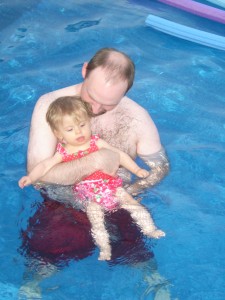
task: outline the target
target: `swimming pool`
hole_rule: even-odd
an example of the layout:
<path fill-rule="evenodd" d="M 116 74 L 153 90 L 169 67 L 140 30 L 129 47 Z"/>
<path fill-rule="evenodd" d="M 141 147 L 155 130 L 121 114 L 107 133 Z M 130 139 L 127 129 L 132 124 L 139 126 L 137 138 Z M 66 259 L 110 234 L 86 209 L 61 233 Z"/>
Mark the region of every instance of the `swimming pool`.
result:
<path fill-rule="evenodd" d="M 171 162 L 171 171 L 164 181 L 145 195 L 143 202 L 151 210 L 156 222 L 167 234 L 166 238 L 155 242 L 146 241 L 147 247 L 151 247 L 156 259 L 161 280 L 153 283 L 151 265 L 142 264 L 132 265 L 123 261 L 113 264 L 97 261 L 97 250 L 83 260 L 70 260 L 67 265 L 48 277 L 50 270 L 46 266 L 46 279 L 41 282 L 42 299 L 126 299 L 153 299 L 155 289 L 168 282 L 172 299 L 189 300 L 207 299 L 221 300 L 225 298 L 225 271 L 224 264 L 225 236 L 224 171 L 225 115 L 224 111 L 225 93 L 224 81 L 225 75 L 225 63 L 224 52 L 185 41 L 163 34 L 145 26 L 145 20 L 150 11 L 148 7 L 121 0 L 112 5 L 111 1 L 71 1 L 28 1 L 17 1 L 12 6 L 3 1 L 0 7 L 1 25 L 0 39 L 1 113 L 0 145 L 3 156 L 1 163 L 1 259 L 0 290 L 0 299 L 18 299 L 17 293 L 24 280 L 26 258 L 19 251 L 21 243 L 20 229 L 26 229 L 29 217 L 33 215 L 42 204 L 42 200 L 39 194 L 31 188 L 21 191 L 17 186 L 17 180 L 25 171 L 29 124 L 33 107 L 38 97 L 43 93 L 81 81 L 80 69 L 83 62 L 89 59 L 95 51 L 102 47 L 109 46 L 117 48 L 127 53 L 133 58 L 137 68 L 135 83 L 128 95 L 149 110 L 160 132 L 161 138 Z M 163 4 L 158 5 L 156 1 L 152 1 L 153 5 L 159 7 L 162 13 Z M 197 17 L 190 17 L 188 22 L 197 22 Z M 211 23 L 205 19 L 204 24 L 210 27 Z M 219 30 L 225 32 L 222 24 Z M 185 18 L 182 13 L 178 18 Z"/>

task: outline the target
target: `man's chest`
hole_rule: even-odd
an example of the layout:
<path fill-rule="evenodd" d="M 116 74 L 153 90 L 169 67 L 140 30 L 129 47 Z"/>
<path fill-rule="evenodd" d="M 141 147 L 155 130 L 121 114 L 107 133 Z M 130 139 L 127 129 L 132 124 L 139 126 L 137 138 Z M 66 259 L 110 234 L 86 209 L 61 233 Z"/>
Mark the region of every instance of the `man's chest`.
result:
<path fill-rule="evenodd" d="M 125 114 L 113 114 L 115 115 L 97 117 L 92 119 L 92 132 L 100 135 L 100 137 L 111 145 L 118 148 L 133 157 L 137 156 L 136 155 L 136 147 L 137 141 L 134 127 L 135 125 L 135 120 Z"/>

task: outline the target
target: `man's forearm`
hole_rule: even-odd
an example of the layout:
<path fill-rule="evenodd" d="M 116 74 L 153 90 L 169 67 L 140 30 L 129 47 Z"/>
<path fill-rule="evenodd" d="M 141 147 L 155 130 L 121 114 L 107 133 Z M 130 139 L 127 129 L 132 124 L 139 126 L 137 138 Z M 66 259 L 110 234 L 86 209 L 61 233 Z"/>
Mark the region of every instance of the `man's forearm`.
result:
<path fill-rule="evenodd" d="M 82 178 L 95 171 L 95 167 L 92 160 L 92 165 L 90 162 L 90 157 L 84 157 L 81 159 L 68 162 L 65 162 L 58 164 L 51 169 L 46 175 L 42 177 L 39 181 L 62 185 L 72 185 L 80 181 Z"/>
<path fill-rule="evenodd" d="M 165 152 L 162 148 L 160 151 L 152 155 L 146 156 L 141 156 L 141 157 L 144 161 L 151 169 L 150 174 L 147 178 L 143 179 L 140 179 L 136 181 L 127 188 L 127 190 L 129 193 L 134 195 L 143 192 L 144 189 L 149 188 L 157 184 L 166 176 L 169 171 L 169 162 Z"/>
<path fill-rule="evenodd" d="M 69 162 L 65 162 L 58 164 L 51 169 L 48 173 L 39 180 L 39 182 L 45 182 L 53 184 L 66 185 L 72 185 L 80 181 L 85 177 L 94 172 L 98 170 L 103 170 L 107 173 L 112 173 L 116 171 L 118 167 L 119 163 L 119 155 L 107 149 L 103 149 L 96 152 L 92 153 L 77 160 L 74 160 Z"/>

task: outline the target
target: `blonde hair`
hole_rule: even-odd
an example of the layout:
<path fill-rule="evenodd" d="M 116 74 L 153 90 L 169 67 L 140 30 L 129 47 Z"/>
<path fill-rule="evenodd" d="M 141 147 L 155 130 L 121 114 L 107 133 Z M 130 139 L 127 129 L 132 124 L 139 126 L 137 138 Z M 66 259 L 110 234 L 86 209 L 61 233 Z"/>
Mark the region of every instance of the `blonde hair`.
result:
<path fill-rule="evenodd" d="M 56 131 L 57 130 L 59 125 L 62 121 L 63 116 L 68 115 L 72 117 L 73 117 L 76 122 L 80 122 L 81 120 L 85 120 L 90 118 L 91 116 L 91 112 L 90 105 L 82 100 L 81 97 L 77 96 L 66 96 L 58 98 L 55 101 L 51 103 L 46 114 L 46 120 L 50 127 L 51 127 L 52 131 Z"/>

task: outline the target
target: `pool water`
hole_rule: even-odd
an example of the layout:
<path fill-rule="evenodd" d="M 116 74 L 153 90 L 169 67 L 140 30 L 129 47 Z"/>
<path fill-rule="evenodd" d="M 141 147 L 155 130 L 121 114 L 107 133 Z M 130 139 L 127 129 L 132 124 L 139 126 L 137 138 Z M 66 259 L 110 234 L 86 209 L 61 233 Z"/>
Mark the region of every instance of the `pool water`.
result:
<path fill-rule="evenodd" d="M 157 225 L 167 233 L 166 238 L 156 241 L 144 241 L 154 253 L 160 279 L 157 283 L 152 281 L 152 270 L 150 264 L 132 264 L 124 262 L 113 264 L 97 261 L 98 251 L 96 250 L 87 258 L 77 261 L 71 259 L 65 266 L 53 271 L 50 277 L 51 267 L 46 266 L 40 286 L 42 290 L 42 299 L 110 299 L 133 300 L 140 299 L 154 299 L 155 290 L 166 283 L 172 299 L 189 300 L 225 300 L 225 269 L 224 265 L 225 239 L 225 182 L 224 178 L 225 130 L 225 59 L 224 52 L 175 38 L 159 32 L 145 25 L 145 19 L 152 8 L 129 1 L 118 0 L 114 5 L 111 1 L 93 1 L 81 0 L 53 1 L 19 0 L 12 4 L 2 1 L 0 7 L 0 65 L 1 91 L 0 144 L 2 156 L 1 165 L 1 220 L 0 225 L 1 247 L 0 299 L 18 299 L 19 288 L 24 282 L 27 261 L 25 256 L 19 251 L 21 244 L 21 229 L 25 231 L 29 219 L 42 204 L 42 199 L 38 192 L 30 187 L 22 191 L 18 188 L 17 181 L 26 171 L 26 154 L 31 114 L 36 100 L 44 93 L 82 81 L 81 67 L 100 47 L 115 47 L 129 54 L 136 64 L 136 76 L 134 86 L 128 95 L 149 111 L 159 130 L 162 142 L 166 149 L 171 163 L 170 173 L 160 184 L 144 195 L 143 203 L 151 210 Z M 165 5 L 152 1 L 155 10 L 171 12 Z M 189 16 L 188 22 L 196 23 L 198 18 Z M 219 34 L 225 33 L 224 26 L 220 25 Z M 214 22 L 203 20 L 209 27 Z M 180 13 L 180 18 L 184 18 L 184 14 Z"/>

